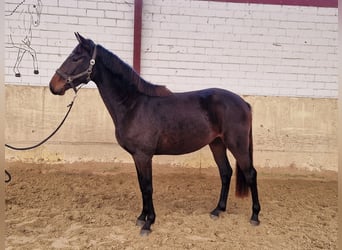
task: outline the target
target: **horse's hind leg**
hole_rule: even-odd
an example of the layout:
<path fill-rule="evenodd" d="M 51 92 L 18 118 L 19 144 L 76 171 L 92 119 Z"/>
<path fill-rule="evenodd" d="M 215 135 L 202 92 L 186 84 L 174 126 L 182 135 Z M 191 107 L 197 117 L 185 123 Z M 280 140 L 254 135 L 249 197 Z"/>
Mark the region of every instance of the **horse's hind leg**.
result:
<path fill-rule="evenodd" d="M 227 211 L 226 210 L 227 198 L 228 196 L 230 184 L 232 173 L 232 169 L 228 160 L 226 152 L 226 148 L 221 139 L 217 137 L 213 142 L 209 144 L 211 150 L 213 154 L 214 159 L 219 169 L 219 171 L 221 179 L 221 189 L 219 201 L 217 206 L 211 213 L 211 217 L 213 218 L 217 218 L 221 212 Z"/>
<path fill-rule="evenodd" d="M 252 212 L 253 212 L 250 220 L 251 224 L 255 225 L 259 225 L 260 223 L 258 216 L 260 211 L 260 207 L 258 195 L 257 182 L 257 172 L 253 166 L 252 167 L 247 175 L 251 176 L 250 177 L 250 185 L 252 197 L 252 201 L 253 203 L 252 208 Z"/>
<path fill-rule="evenodd" d="M 236 187 L 236 195 L 241 197 L 248 196 L 248 187 L 250 188 L 252 197 L 252 215 L 250 220 L 251 224 L 255 225 L 259 225 L 258 215 L 260 211 L 260 207 L 258 195 L 257 182 L 257 172 L 253 165 L 251 156 L 249 155 L 252 153 L 247 150 L 243 150 L 238 147 L 230 150 L 236 159 L 237 170 Z"/>

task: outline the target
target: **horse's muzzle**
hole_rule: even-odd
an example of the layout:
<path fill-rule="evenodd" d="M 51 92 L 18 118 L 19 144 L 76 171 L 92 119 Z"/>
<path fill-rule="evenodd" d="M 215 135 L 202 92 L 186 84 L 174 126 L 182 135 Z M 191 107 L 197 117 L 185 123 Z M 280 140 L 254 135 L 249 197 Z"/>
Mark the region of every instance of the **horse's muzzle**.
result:
<path fill-rule="evenodd" d="M 66 90 L 65 87 L 65 82 L 59 75 L 55 73 L 51 80 L 50 79 L 49 87 L 52 94 L 57 95 L 64 95 Z"/>

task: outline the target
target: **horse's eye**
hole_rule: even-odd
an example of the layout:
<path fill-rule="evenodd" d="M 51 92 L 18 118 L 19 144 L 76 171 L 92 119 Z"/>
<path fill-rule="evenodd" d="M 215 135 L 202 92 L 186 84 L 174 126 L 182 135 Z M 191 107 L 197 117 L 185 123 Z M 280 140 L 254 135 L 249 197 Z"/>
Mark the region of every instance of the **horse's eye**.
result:
<path fill-rule="evenodd" d="M 33 5 L 33 8 L 36 8 L 36 5 Z"/>

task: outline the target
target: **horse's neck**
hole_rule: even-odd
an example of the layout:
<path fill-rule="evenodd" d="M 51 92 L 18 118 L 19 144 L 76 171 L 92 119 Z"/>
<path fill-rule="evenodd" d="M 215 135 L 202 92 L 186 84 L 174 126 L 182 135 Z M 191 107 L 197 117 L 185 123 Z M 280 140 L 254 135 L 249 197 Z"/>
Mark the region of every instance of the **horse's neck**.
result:
<path fill-rule="evenodd" d="M 118 126 L 124 118 L 130 111 L 134 105 L 137 100 L 137 96 L 130 96 L 122 92 L 122 87 L 119 86 L 118 81 L 122 81 L 116 76 L 107 70 L 106 71 L 102 65 L 102 69 L 100 76 L 95 77 L 94 80 L 98 88 L 103 101 L 109 112 L 114 122 L 115 126 Z"/>
<path fill-rule="evenodd" d="M 20 20 L 19 24 L 18 22 L 19 28 L 20 29 L 22 29 L 26 31 L 26 30 L 30 30 L 32 25 L 33 20 L 32 20 L 33 18 L 31 14 L 32 13 L 29 13 L 26 7 L 27 6 L 23 6 L 23 7 L 18 9 L 16 18 Z"/>

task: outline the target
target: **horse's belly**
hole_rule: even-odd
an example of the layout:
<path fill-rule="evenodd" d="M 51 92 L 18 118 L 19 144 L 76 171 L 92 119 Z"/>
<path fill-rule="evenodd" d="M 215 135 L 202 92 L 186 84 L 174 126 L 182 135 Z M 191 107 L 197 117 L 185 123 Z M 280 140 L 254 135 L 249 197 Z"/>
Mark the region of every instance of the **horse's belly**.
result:
<path fill-rule="evenodd" d="M 158 145 L 156 149 L 156 153 L 154 154 L 161 155 L 178 155 L 190 153 L 198 150 L 205 146 L 214 140 L 217 135 L 211 131 L 207 131 L 200 133 L 194 133 L 194 131 L 188 131 L 186 134 L 172 133 L 165 134 L 161 136 L 158 141 Z"/>
<path fill-rule="evenodd" d="M 155 155 L 180 155 L 190 153 L 198 150 L 208 144 L 208 143 L 206 144 L 202 144 L 190 145 L 182 144 L 170 146 L 171 145 L 166 145 L 162 147 L 157 148 Z"/>

